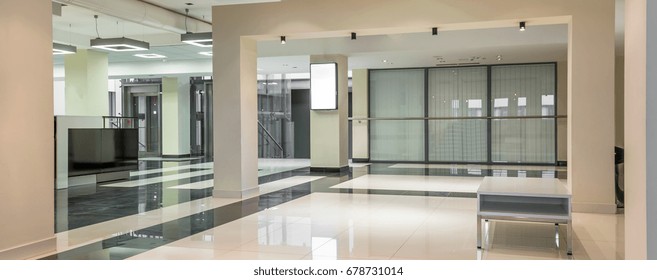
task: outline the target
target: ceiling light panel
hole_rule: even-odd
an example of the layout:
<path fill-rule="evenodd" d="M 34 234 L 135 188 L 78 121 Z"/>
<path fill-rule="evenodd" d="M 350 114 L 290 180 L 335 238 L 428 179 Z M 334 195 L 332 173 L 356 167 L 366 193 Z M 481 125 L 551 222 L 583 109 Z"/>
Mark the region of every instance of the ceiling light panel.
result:
<path fill-rule="evenodd" d="M 53 55 L 72 54 L 77 52 L 77 48 L 74 46 L 61 44 L 57 43 L 53 43 Z"/>
<path fill-rule="evenodd" d="M 181 41 L 185 43 L 201 47 L 211 47 L 213 46 L 212 39 L 212 33 L 210 32 L 205 32 L 201 33 L 190 33 L 182 34 L 181 37 Z"/>
<path fill-rule="evenodd" d="M 144 58 L 154 59 L 157 58 L 166 58 L 166 56 L 158 54 L 136 54 L 133 56 Z"/>
<path fill-rule="evenodd" d="M 105 39 L 101 38 L 92 39 L 90 43 L 91 47 L 105 50 L 118 52 L 135 51 L 139 51 L 148 50 L 150 47 L 149 43 L 128 38 L 109 38 Z"/>

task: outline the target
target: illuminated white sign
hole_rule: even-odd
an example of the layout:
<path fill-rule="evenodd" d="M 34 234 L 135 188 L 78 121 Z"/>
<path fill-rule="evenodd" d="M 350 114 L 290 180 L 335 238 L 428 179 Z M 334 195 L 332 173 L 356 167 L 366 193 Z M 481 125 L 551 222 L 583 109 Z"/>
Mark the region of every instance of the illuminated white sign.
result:
<path fill-rule="evenodd" d="M 311 105 L 311 110 L 333 110 L 337 109 L 337 63 L 322 63 L 320 64 L 310 64 L 310 71 Z"/>

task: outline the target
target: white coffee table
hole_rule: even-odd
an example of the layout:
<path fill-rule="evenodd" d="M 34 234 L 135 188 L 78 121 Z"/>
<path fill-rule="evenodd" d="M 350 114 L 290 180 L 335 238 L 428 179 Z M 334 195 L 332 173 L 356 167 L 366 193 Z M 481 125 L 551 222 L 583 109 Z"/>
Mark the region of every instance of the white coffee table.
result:
<path fill-rule="evenodd" d="M 571 192 L 556 178 L 528 178 L 506 177 L 485 177 L 477 192 L 478 203 L 477 208 L 477 248 L 482 249 L 482 219 L 489 220 L 503 220 L 563 224 L 567 224 L 567 253 L 572 256 L 572 229 L 571 206 Z"/>

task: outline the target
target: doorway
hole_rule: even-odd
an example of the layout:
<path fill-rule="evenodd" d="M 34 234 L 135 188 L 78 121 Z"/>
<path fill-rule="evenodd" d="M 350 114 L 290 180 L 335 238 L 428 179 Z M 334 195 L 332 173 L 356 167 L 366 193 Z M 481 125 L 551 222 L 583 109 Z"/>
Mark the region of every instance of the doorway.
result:
<path fill-rule="evenodd" d="M 213 114 L 212 110 L 213 94 L 213 85 L 212 80 L 205 77 L 192 77 L 190 80 L 190 129 L 191 156 L 203 156 L 211 160 L 213 159 L 213 133 L 212 126 Z"/>
<path fill-rule="evenodd" d="M 137 118 L 139 157 L 147 157 L 160 156 L 162 152 L 162 138 L 161 97 L 161 80 L 152 79 L 147 81 L 123 81 L 123 97 L 124 102 L 123 107 L 126 116 Z"/>

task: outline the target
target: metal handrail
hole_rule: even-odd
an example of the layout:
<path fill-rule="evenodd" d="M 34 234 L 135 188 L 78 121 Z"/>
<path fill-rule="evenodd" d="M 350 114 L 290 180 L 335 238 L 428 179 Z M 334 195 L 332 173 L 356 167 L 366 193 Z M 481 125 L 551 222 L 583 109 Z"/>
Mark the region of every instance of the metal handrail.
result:
<path fill-rule="evenodd" d="M 116 128 L 122 128 L 122 126 L 121 125 L 117 125 L 117 122 L 113 122 L 112 119 L 118 121 L 121 119 L 132 119 L 136 122 L 133 122 L 133 126 L 137 125 L 136 124 L 137 117 L 133 117 L 113 116 L 102 116 L 103 120 L 103 128 L 107 128 L 106 125 L 106 123 L 108 123 Z M 107 122 L 108 118 L 111 121 Z"/>
<path fill-rule="evenodd" d="M 553 115 L 551 116 L 494 116 L 460 117 L 409 117 L 405 118 L 395 117 L 377 117 L 351 117 L 347 119 L 349 120 L 403 120 L 457 120 L 480 119 L 547 119 L 552 118 L 556 119 L 561 118 L 567 118 L 567 115 Z"/>
<path fill-rule="evenodd" d="M 281 154 L 285 153 L 283 148 L 269 132 L 262 124 L 258 119 L 258 124 L 260 127 L 265 133 L 273 142 L 281 151 Z"/>

